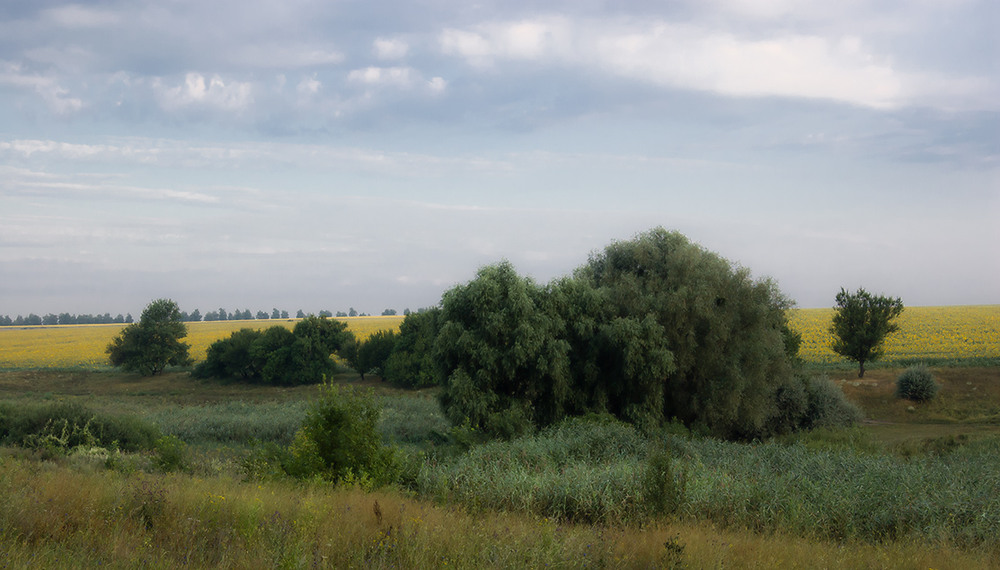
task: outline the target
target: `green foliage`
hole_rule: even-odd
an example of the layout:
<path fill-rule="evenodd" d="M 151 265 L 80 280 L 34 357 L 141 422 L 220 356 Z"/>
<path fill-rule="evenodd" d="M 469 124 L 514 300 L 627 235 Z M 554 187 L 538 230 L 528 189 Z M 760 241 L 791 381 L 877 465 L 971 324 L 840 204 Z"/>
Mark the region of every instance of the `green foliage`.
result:
<path fill-rule="evenodd" d="M 397 338 L 396 332 L 389 330 L 381 330 L 375 332 L 365 340 L 346 345 L 341 355 L 360 375 L 363 380 L 366 373 L 382 376 L 386 363 L 393 351 Z"/>
<path fill-rule="evenodd" d="M 909 366 L 896 380 L 896 397 L 917 402 L 924 402 L 933 399 L 941 389 L 930 370 L 924 365 Z"/>
<path fill-rule="evenodd" d="M 383 368 L 384 379 L 396 386 L 407 388 L 423 388 L 439 385 L 438 372 L 434 357 L 434 344 L 441 327 L 441 309 L 436 307 L 425 311 L 408 313 L 400 325 L 399 332 L 396 336 L 396 343 Z"/>
<path fill-rule="evenodd" d="M 279 324 L 262 331 L 246 328 L 233 332 L 230 337 L 216 341 L 209 346 L 205 360 L 196 367 L 193 374 L 201 378 L 228 378 L 275 385 L 294 385 L 321 382 L 324 377 L 332 373 L 335 365 L 330 356 L 353 340 L 353 335 L 346 330 L 346 324 L 332 319 L 310 316 L 300 321 L 292 332 Z"/>
<path fill-rule="evenodd" d="M 206 360 L 198 364 L 193 373 L 197 377 L 238 378 L 244 380 L 259 380 L 261 376 L 261 369 L 264 362 L 256 356 L 255 344 L 259 342 L 263 333 L 259 330 L 244 328 L 232 333 L 228 339 L 221 339 L 212 343 L 207 350 Z"/>
<path fill-rule="evenodd" d="M 878 360 L 884 353 L 884 341 L 888 335 L 898 330 L 898 326 L 892 321 L 901 314 L 904 308 L 900 299 L 871 294 L 861 287 L 855 294 L 842 289 L 836 296 L 836 309 L 830 331 L 835 336 L 832 347 L 836 353 L 859 363 L 859 378 L 864 376 L 864 363 Z"/>
<path fill-rule="evenodd" d="M 133 416 L 112 416 L 95 413 L 81 404 L 68 402 L 36 404 L 2 402 L 0 406 L 0 444 L 8 445 L 31 446 L 42 441 L 52 441 L 52 436 L 64 440 L 63 447 L 72 448 L 82 445 L 89 445 L 109 448 L 116 447 L 124 451 L 135 451 L 152 449 L 155 441 L 160 437 L 160 432 L 155 426 Z"/>
<path fill-rule="evenodd" d="M 472 447 L 468 452 L 449 461 L 425 463 L 415 481 L 416 491 L 422 495 L 460 504 L 470 509 L 526 512 L 566 521 L 618 524 L 642 520 L 648 515 L 642 481 L 644 470 L 643 456 L 648 444 L 634 427 L 620 422 L 572 418 L 544 429 L 537 434 L 504 441 L 495 441 Z"/>
<path fill-rule="evenodd" d="M 544 290 L 529 279 L 520 277 L 508 261 L 480 269 L 475 280 L 446 292 L 443 297 L 442 327 L 435 346 L 439 364 L 447 380 L 441 395 L 443 410 L 455 425 L 469 422 L 474 427 L 502 437 L 510 437 L 529 432 L 537 425 L 546 425 L 564 416 L 562 408 L 571 388 L 568 366 L 568 344 L 559 338 L 560 320 L 545 309 Z"/>
<path fill-rule="evenodd" d="M 423 496 L 457 503 L 471 510 L 513 511 L 578 522 L 643 522 L 662 504 L 666 513 L 676 503 L 675 516 L 721 526 L 836 540 L 875 543 L 890 540 L 949 540 L 956 544 L 996 546 L 1000 528 L 1000 495 L 994 493 L 1000 479 L 995 467 L 1000 454 L 998 439 L 953 445 L 946 454 L 907 459 L 881 454 L 863 429 L 823 430 L 799 434 L 793 444 L 774 442 L 747 444 L 684 436 L 643 436 L 629 426 L 574 421 L 550 428 L 532 436 L 483 444 L 456 458 L 426 463 L 416 478 L 416 491 Z"/>
<path fill-rule="evenodd" d="M 807 429 L 845 427 L 851 426 L 863 420 L 863 413 L 857 406 L 848 400 L 841 389 L 826 377 L 809 378 L 806 389 L 808 403 L 807 412 L 802 421 L 802 428 Z"/>
<path fill-rule="evenodd" d="M 384 445 L 378 427 L 380 409 L 372 394 L 325 383 L 320 388 L 319 398 L 308 410 L 305 419 L 290 448 L 290 460 L 286 468 L 290 475 L 305 478 L 317 476 L 335 482 L 361 482 L 377 486 L 388 484 L 396 480 L 398 465 L 393 448 Z"/>
<path fill-rule="evenodd" d="M 667 450 L 661 447 L 655 447 L 646 458 L 643 474 L 642 483 L 645 502 L 651 514 L 656 515 L 669 515 L 678 511 L 683 504 L 686 481 L 683 472 L 679 477 L 675 476 L 670 455 Z"/>
<path fill-rule="evenodd" d="M 388 330 L 380 330 L 367 337 L 358 349 L 359 359 L 365 372 L 378 376 L 382 376 L 385 365 L 394 347 L 396 340 L 396 335 L 394 331 Z M 364 375 L 362 372 L 362 379 Z"/>
<path fill-rule="evenodd" d="M 672 418 L 722 437 L 752 439 L 799 427 L 806 410 L 804 386 L 793 379 L 800 339 L 787 326 L 785 311 L 790 303 L 770 280 L 752 280 L 749 272 L 694 244 L 679 234 L 656 228 L 630 241 L 613 243 L 569 277 L 543 287 L 518 276 L 508 261 L 481 269 L 474 280 L 444 294 L 442 301 L 441 327 L 434 350 L 444 382 L 441 399 L 446 415 L 457 425 L 466 421 L 490 434 L 511 437 L 587 412 L 608 413 L 650 431 Z"/>
<path fill-rule="evenodd" d="M 154 458 L 154 465 L 163 471 L 190 471 L 190 466 L 188 455 L 188 451 L 186 443 L 175 436 L 167 435 L 156 440 L 154 447 L 156 454 Z"/>
<path fill-rule="evenodd" d="M 255 403 L 240 401 L 228 401 L 215 404 L 189 405 L 156 410 L 148 415 L 147 419 L 160 427 L 164 434 L 173 435 L 190 444 L 231 445 L 242 446 L 257 442 L 266 442 L 286 446 L 290 444 L 295 433 L 300 427 L 305 416 L 306 403 L 301 401 Z"/>
<path fill-rule="evenodd" d="M 167 366 L 187 366 L 193 363 L 188 353 L 189 345 L 180 341 L 187 335 L 187 327 L 182 321 L 180 311 L 176 303 L 168 299 L 159 299 L 150 303 L 144 310 L 138 322 L 125 327 L 106 349 L 111 365 L 146 376 L 158 374 Z"/>

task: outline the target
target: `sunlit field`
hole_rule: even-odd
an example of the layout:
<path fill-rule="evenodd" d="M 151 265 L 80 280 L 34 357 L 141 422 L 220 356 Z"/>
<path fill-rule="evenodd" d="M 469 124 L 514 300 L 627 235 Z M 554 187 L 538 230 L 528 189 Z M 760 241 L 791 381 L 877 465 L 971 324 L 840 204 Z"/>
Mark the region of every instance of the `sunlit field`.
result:
<path fill-rule="evenodd" d="M 115 324 L 96 325 L 67 325 L 20 327 L 0 327 L 0 368 L 59 368 L 76 367 L 93 368 L 107 365 L 106 347 L 125 325 Z M 209 344 L 242 328 L 262 329 L 277 325 L 293 328 L 297 319 L 281 319 L 277 320 L 250 320 L 195 322 L 188 323 L 188 336 L 183 340 L 191 345 L 190 355 L 197 361 L 204 360 Z M 370 316 L 338 319 L 348 323 L 348 329 L 361 340 L 379 330 L 397 330 L 404 316 Z"/>
<path fill-rule="evenodd" d="M 899 319 L 900 331 L 888 338 L 885 362 L 922 360 L 1000 358 L 1000 305 L 979 306 L 907 307 Z M 19 327 L 0 327 L 0 368 L 27 368 L 100 367 L 106 365 L 105 348 L 124 325 L 109 324 L 105 325 L 74 325 Z M 845 361 L 830 349 L 832 338 L 829 329 L 834 309 L 797 309 L 790 312 L 791 327 L 802 334 L 801 356 L 806 362 L 825 364 Z M 241 328 L 265 328 L 276 325 L 293 328 L 297 319 L 279 320 L 220 321 L 188 323 L 189 334 L 186 340 L 191 346 L 191 355 L 196 360 L 204 360 L 207 348 L 211 343 Z M 360 340 L 379 330 L 398 330 L 403 316 L 368 316 L 342 319 Z"/>
<path fill-rule="evenodd" d="M 977 306 L 907 307 L 897 321 L 901 330 L 888 338 L 884 360 L 889 362 L 919 360 L 1000 358 L 1000 305 Z M 822 363 L 838 362 L 845 360 L 833 352 L 831 346 L 833 338 L 829 329 L 835 311 L 831 309 L 798 309 L 790 312 L 790 325 L 803 336 L 799 355 L 807 362 Z"/>

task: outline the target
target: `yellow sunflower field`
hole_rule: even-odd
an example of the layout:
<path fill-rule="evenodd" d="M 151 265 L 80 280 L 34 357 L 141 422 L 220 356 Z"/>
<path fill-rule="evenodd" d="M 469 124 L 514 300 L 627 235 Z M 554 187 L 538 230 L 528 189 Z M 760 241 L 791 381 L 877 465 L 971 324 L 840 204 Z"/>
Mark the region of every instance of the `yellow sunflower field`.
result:
<path fill-rule="evenodd" d="M 108 365 L 105 348 L 125 325 L 117 324 L 69 325 L 14 327 L 0 327 L 0 368 L 97 367 Z M 204 321 L 187 323 L 189 335 L 183 340 L 191 346 L 190 354 L 197 361 L 204 360 L 208 346 L 213 342 L 227 337 L 233 332 L 242 328 L 262 329 L 277 325 L 293 328 L 297 320 Z M 351 317 L 342 319 L 357 338 L 364 339 L 379 330 L 397 330 L 404 316 L 370 316 L 366 317 Z"/>
<path fill-rule="evenodd" d="M 1000 358 L 1000 305 L 976 306 L 907 307 L 897 321 L 901 330 L 888 338 L 884 360 Z M 119 324 L 0 327 L 0 368 L 97 367 L 108 365 L 105 348 L 124 326 Z M 788 314 L 791 327 L 802 335 L 800 355 L 807 362 L 828 363 L 845 361 L 831 350 L 832 336 L 828 330 L 834 313 L 832 309 L 794 309 Z M 204 359 L 208 345 L 243 327 L 259 329 L 277 325 L 293 328 L 297 320 L 212 321 L 188 323 L 188 337 L 184 340 L 191 345 L 191 355 L 196 361 Z M 379 330 L 398 330 L 403 316 L 368 316 L 342 319 L 360 340 Z"/>
<path fill-rule="evenodd" d="M 907 307 L 898 319 L 899 331 L 887 337 L 884 360 L 993 358 L 1000 357 L 1000 305 L 978 306 Z M 805 361 L 822 363 L 845 361 L 831 350 L 833 337 L 829 330 L 835 310 L 831 309 L 796 309 L 789 312 L 790 326 L 802 335 L 800 355 Z"/>

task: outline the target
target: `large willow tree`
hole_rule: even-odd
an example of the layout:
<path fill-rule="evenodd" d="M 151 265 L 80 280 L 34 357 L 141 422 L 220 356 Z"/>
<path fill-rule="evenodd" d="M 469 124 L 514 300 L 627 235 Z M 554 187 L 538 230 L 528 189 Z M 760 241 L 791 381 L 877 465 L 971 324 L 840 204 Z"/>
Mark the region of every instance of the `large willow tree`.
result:
<path fill-rule="evenodd" d="M 728 439 L 761 437 L 806 425 L 810 401 L 810 384 L 793 373 L 795 338 L 787 326 L 785 313 L 790 304 L 771 280 L 754 280 L 748 271 L 687 240 L 683 235 L 657 228 L 630 240 L 612 243 L 573 274 L 543 287 L 519 276 L 508 262 L 482 268 L 475 279 L 448 292 L 442 297 L 442 327 L 436 343 L 436 358 L 443 387 L 441 399 L 448 418 L 499 435 L 511 435 L 555 422 L 570 414 L 607 413 L 642 427 L 651 428 L 676 418 L 686 424 Z"/>

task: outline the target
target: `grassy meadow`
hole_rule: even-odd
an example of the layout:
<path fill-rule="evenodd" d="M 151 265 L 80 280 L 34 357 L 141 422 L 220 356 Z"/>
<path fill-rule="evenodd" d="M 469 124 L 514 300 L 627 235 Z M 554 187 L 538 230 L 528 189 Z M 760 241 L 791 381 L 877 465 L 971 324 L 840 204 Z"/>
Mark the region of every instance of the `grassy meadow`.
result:
<path fill-rule="evenodd" d="M 0 445 L 0 567 L 86 568 L 90 567 L 337 568 L 981 568 L 1000 567 L 1000 365 L 999 307 L 908 308 L 886 362 L 858 379 L 853 367 L 822 353 L 831 310 L 798 310 L 791 315 L 812 373 L 829 376 L 864 412 L 867 420 L 856 428 L 808 432 L 745 445 L 699 437 L 678 426 L 647 434 L 621 424 L 573 420 L 510 442 L 476 443 L 476 434 L 448 425 L 437 404 L 434 390 L 401 391 L 345 371 L 333 381 L 373 391 L 383 408 L 380 430 L 406 467 L 399 484 L 382 489 L 293 480 L 270 473 L 259 459 L 269 446 L 288 446 L 317 393 L 315 385 L 288 388 L 200 381 L 179 370 L 146 379 L 112 370 L 102 363 L 103 347 L 121 325 L 89 325 L 0 330 L 0 442 L 37 416 L 56 412 L 90 418 L 79 442 L 47 426 L 46 438 Z M 907 361 L 926 359 L 942 388 L 935 400 L 919 404 L 893 398 L 894 381 Z M 243 326 L 262 327 L 285 321 L 191 323 L 188 339 L 197 358 L 211 342 Z M 111 445 L 93 438 L 99 429 L 155 430 L 162 437 L 153 449 L 126 450 L 124 438 Z M 401 316 L 345 319 L 358 335 L 398 326 Z"/>

